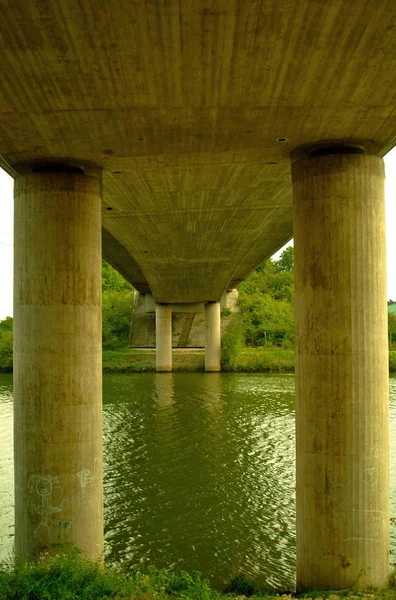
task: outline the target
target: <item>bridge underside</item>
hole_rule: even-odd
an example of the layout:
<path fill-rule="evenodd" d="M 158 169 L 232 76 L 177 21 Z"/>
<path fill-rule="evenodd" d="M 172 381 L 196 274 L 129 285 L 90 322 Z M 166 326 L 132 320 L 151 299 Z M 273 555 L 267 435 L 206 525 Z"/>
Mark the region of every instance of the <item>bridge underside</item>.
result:
<path fill-rule="evenodd" d="M 351 2 L 307 0 L 219 0 L 113 1 L 99 8 L 95 0 L 50 2 L 17 0 L 4 3 L 0 25 L 2 80 L 0 92 L 0 150 L 3 167 L 14 177 L 38 162 L 66 160 L 103 169 L 102 219 L 104 256 L 140 291 L 151 290 L 157 302 L 218 301 L 226 288 L 231 288 L 292 237 L 290 153 L 303 145 L 328 140 L 341 140 L 363 145 L 369 153 L 381 155 L 394 144 L 396 133 L 396 57 L 394 51 L 396 6 L 387 0 Z"/>
<path fill-rule="evenodd" d="M 386 586 L 389 567 L 389 525 L 387 351 L 383 174 L 382 155 L 396 143 L 396 3 L 388 0 L 116 0 L 99 5 L 95 0 L 3 0 L 0 24 L 0 142 L 1 164 L 15 179 L 14 393 L 15 401 L 16 553 L 35 554 L 72 540 L 91 558 L 103 553 L 101 418 L 101 253 L 142 293 L 151 292 L 156 303 L 158 371 L 172 370 L 171 304 L 205 302 L 206 371 L 220 370 L 220 297 L 295 234 L 297 582 L 299 589 Z"/>

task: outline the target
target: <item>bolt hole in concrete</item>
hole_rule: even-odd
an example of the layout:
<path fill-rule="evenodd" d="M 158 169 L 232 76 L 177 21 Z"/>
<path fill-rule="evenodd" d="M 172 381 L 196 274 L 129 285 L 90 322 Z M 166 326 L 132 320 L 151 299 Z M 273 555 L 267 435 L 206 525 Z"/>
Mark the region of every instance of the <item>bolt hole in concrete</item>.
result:
<path fill-rule="evenodd" d="M 104 481 L 106 560 L 110 563 L 119 562 L 152 564 L 200 571 L 218 587 L 240 568 L 260 584 L 282 589 L 292 588 L 295 578 L 294 379 L 291 375 L 175 373 L 104 375 Z M 10 558 L 13 546 L 13 523 L 12 376 L 0 373 L 0 560 Z M 391 489 L 391 515 L 396 517 L 396 378 L 390 379 Z M 396 553 L 396 526 L 391 526 L 391 549 Z"/>

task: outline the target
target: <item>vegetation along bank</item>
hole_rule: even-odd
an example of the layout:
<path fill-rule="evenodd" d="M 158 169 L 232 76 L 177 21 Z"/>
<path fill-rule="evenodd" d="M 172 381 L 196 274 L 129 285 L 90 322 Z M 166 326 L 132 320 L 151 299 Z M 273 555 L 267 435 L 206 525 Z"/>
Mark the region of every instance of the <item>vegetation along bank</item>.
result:
<path fill-rule="evenodd" d="M 11 566 L 0 566 L 0 600 L 105 600 L 109 599 L 118 600 L 225 600 L 233 597 L 241 600 L 247 597 L 264 599 L 269 598 L 280 598 L 284 600 L 291 600 L 294 595 L 288 592 L 278 593 L 265 589 L 257 589 L 253 581 L 242 572 L 237 573 L 229 583 L 225 585 L 223 591 L 216 590 L 196 572 L 189 574 L 182 571 L 177 572 L 167 569 L 159 570 L 149 567 L 143 571 L 138 567 L 118 568 L 114 567 L 104 568 L 96 564 L 84 561 L 76 550 L 72 549 L 64 555 L 44 558 L 37 563 L 19 562 Z M 317 600 L 342 600 L 343 598 L 351 600 L 396 600 L 396 590 L 391 581 L 391 588 L 381 591 L 370 590 L 367 594 L 354 589 L 337 593 L 314 591 L 301 595 L 300 598 L 311 598 Z"/>
<path fill-rule="evenodd" d="M 226 308 L 222 315 L 229 322 L 222 339 L 222 371 L 227 372 L 294 372 L 294 251 L 290 246 L 282 254 L 279 260 L 268 260 L 239 285 L 238 313 L 230 315 Z M 131 285 L 104 260 L 102 266 L 103 372 L 142 372 L 155 370 L 155 349 L 140 350 L 128 347 L 134 291 Z M 204 371 L 204 350 L 178 349 L 174 351 L 173 364 L 174 371 Z M 8 317 L 0 322 L 0 371 L 12 372 L 12 318 Z M 389 366 L 391 373 L 396 372 L 396 302 L 388 300 L 388 331 L 390 355 Z"/>

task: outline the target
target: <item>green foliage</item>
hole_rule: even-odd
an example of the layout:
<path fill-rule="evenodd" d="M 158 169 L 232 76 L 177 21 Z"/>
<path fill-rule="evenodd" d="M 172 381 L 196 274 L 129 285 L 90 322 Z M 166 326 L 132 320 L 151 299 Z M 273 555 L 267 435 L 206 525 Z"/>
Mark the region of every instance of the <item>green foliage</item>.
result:
<path fill-rule="evenodd" d="M 104 260 L 102 260 L 102 337 L 103 347 L 111 349 L 127 345 L 129 338 L 131 316 L 133 301 L 133 287 L 112 267 Z"/>
<path fill-rule="evenodd" d="M 236 358 L 240 352 L 244 344 L 244 327 L 239 315 L 235 315 L 229 324 L 222 337 L 221 342 L 221 358 L 222 368 L 225 370 L 231 370 Z"/>
<path fill-rule="evenodd" d="M 239 302 L 241 317 L 244 325 L 246 345 L 263 346 L 271 345 L 287 347 L 292 347 L 294 342 L 294 277 L 293 273 L 294 259 L 294 249 L 290 246 L 282 254 L 278 262 L 269 260 L 250 275 L 239 287 Z"/>
<path fill-rule="evenodd" d="M 294 365 L 295 355 L 293 349 L 255 347 L 257 348 L 244 348 L 238 355 L 234 361 L 232 367 L 232 372 L 242 372 L 246 373 L 253 372 L 265 372 L 269 373 L 282 372 L 294 372 Z"/>
<path fill-rule="evenodd" d="M 232 313 L 231 309 L 227 307 L 221 310 L 221 319 L 225 318 L 231 315 Z"/>
<path fill-rule="evenodd" d="M 197 572 L 189 574 L 182 571 L 158 570 L 150 566 L 145 574 L 137 566 L 127 571 L 114 568 L 104 568 L 97 564 L 84 560 L 76 549 L 71 549 L 65 554 L 54 556 L 47 556 L 37 562 L 18 561 L 14 567 L 0 567 L 0 600 L 103 600 L 113 598 L 120 600 L 141 599 L 150 600 L 172 598 L 207 600 L 215 600 L 220 594 L 210 588 L 207 580 L 202 580 Z"/>
<path fill-rule="evenodd" d="M 36 562 L 17 559 L 15 565 L 0 566 L 0 600 L 161 600 L 228 600 L 226 594 L 237 596 L 251 596 L 256 593 L 256 598 L 273 598 L 276 592 L 265 589 L 258 590 L 253 580 L 241 571 L 235 575 L 222 593 L 211 588 L 208 581 L 201 578 L 200 574 L 196 572 L 189 573 L 167 569 L 157 569 L 149 566 L 144 572 L 140 566 L 129 567 L 106 567 L 84 560 L 76 548 L 70 548 L 64 554 L 42 557 Z M 363 590 L 353 589 L 336 592 L 338 597 L 366 600 L 369 595 L 371 600 L 395 600 L 394 576 L 390 579 L 391 588 L 387 590 L 378 590 L 370 589 L 370 594 Z M 301 597 L 314 599 L 319 596 L 323 598 L 334 597 L 334 591 L 316 591 L 305 592 Z"/>
<path fill-rule="evenodd" d="M 107 573 L 95 564 L 84 561 L 77 551 L 72 551 L 64 556 L 46 557 L 37 563 L 22 561 L 18 561 L 14 568 L 2 567 L 0 571 L 0 600 L 71 600 L 75 598 L 83 598 L 87 600 L 110 598 L 114 596 L 119 586 L 119 579 L 116 574 Z"/>
<path fill-rule="evenodd" d="M 388 310 L 389 314 L 396 315 L 396 302 L 392 300 L 388 300 Z"/>
<path fill-rule="evenodd" d="M 248 597 L 254 595 L 256 587 L 252 579 L 247 576 L 242 570 L 233 577 L 224 590 L 224 593 L 228 594 L 232 594 L 246 596 Z"/>
<path fill-rule="evenodd" d="M 396 314 L 388 313 L 388 336 L 390 348 L 392 345 L 396 340 Z"/>
<path fill-rule="evenodd" d="M 125 346 L 128 342 L 131 318 L 131 314 L 134 296 L 134 292 L 130 291 L 121 292 L 117 291 L 108 290 L 102 294 L 102 339 L 104 348 L 116 348 L 121 346 Z"/>
<path fill-rule="evenodd" d="M 115 292 L 122 292 L 131 291 L 134 289 L 112 266 L 102 259 L 102 291 L 105 292 L 108 290 Z"/>
<path fill-rule="evenodd" d="M 294 247 L 290 246 L 284 250 L 280 257 L 278 261 L 274 261 L 276 271 L 281 272 L 287 272 L 294 273 Z"/>
<path fill-rule="evenodd" d="M 0 372 L 12 372 L 13 360 L 13 319 L 10 317 L 6 317 L 6 319 L 0 321 Z"/>

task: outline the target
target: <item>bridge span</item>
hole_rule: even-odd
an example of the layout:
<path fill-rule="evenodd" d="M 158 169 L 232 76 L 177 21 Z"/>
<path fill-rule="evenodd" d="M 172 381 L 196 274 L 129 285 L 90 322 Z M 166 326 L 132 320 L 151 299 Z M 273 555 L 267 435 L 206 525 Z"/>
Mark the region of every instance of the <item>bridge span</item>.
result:
<path fill-rule="evenodd" d="M 15 413 L 16 553 L 36 553 L 63 541 L 63 525 L 89 558 L 103 553 L 101 414 L 101 255 L 143 293 L 151 293 L 157 305 L 158 371 L 171 369 L 171 304 L 206 303 L 208 370 L 220 370 L 219 299 L 294 235 L 296 282 L 297 588 L 337 588 L 387 584 L 389 556 L 387 337 L 383 155 L 396 144 L 396 3 L 389 0 L 117 0 L 100 3 L 90 0 L 1 0 L 0 165 L 15 178 Z"/>

